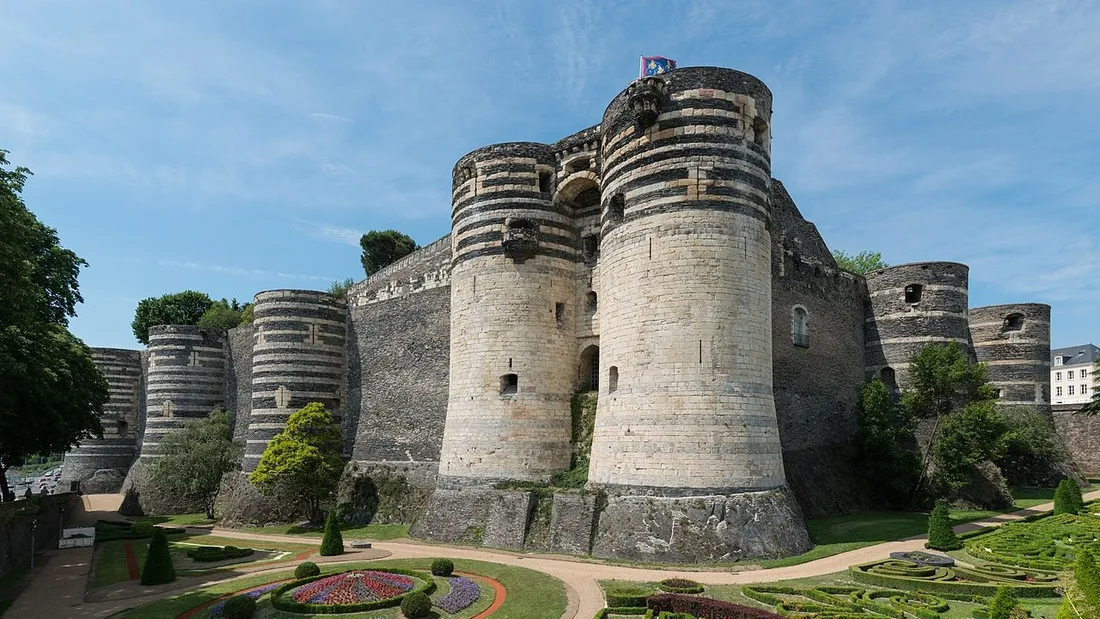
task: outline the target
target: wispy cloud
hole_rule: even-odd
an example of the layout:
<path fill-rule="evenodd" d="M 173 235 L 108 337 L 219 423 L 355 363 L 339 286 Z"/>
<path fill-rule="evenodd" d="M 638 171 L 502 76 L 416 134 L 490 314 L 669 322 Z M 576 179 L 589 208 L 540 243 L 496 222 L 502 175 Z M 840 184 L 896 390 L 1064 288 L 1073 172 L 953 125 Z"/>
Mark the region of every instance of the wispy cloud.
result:
<path fill-rule="evenodd" d="M 364 232 L 357 229 L 325 225 L 297 223 L 295 228 L 310 235 L 311 237 L 323 240 L 359 247 L 359 243 Z"/>
<path fill-rule="evenodd" d="M 300 280 L 328 282 L 334 281 L 334 278 L 325 276 L 289 273 L 259 269 L 249 269 L 237 267 L 220 265 L 204 264 L 186 261 L 160 260 L 156 264 L 162 266 L 220 273 L 245 277 L 257 280 L 266 279 L 277 279 Z"/>
<path fill-rule="evenodd" d="M 337 115 L 320 112 L 316 112 L 309 114 L 310 118 L 323 121 L 327 121 L 339 123 L 350 123 L 354 122 L 352 119 Z"/>

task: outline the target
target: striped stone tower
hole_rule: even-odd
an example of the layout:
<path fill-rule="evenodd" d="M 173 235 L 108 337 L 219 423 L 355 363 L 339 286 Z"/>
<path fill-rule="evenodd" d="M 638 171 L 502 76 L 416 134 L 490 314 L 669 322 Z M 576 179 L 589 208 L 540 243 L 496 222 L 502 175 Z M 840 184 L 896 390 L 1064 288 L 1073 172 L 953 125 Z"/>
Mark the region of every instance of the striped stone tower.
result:
<path fill-rule="evenodd" d="M 254 470 L 270 440 L 283 429 L 290 415 L 310 402 L 321 402 L 339 423 L 345 398 L 347 311 L 345 300 L 323 292 L 298 290 L 275 290 L 258 293 L 254 300 L 252 389 L 252 400 L 243 466 L 245 472 Z"/>
<path fill-rule="evenodd" d="M 67 490 L 71 481 L 81 482 L 82 491 L 88 493 L 110 493 L 119 491 L 124 478 L 136 455 L 139 404 L 142 374 L 141 351 L 109 348 L 92 348 L 92 359 L 104 375 L 109 385 L 109 397 L 101 418 L 104 434 L 102 439 L 90 439 L 65 454 L 63 474 L 59 486 Z M 101 474 L 93 481 L 97 471 L 108 471 Z"/>
<path fill-rule="evenodd" d="M 225 352 L 226 334 L 223 330 L 205 329 L 197 326 L 161 325 L 150 327 L 149 334 L 146 393 L 145 426 L 140 455 L 142 459 L 156 458 L 162 438 L 168 433 L 183 426 L 187 420 L 207 417 L 213 409 L 225 404 Z"/>
<path fill-rule="evenodd" d="M 551 146 L 531 143 L 510 143 L 486 147 L 466 155 L 456 164 L 453 174 L 450 373 L 448 408 L 440 459 L 441 486 L 487 485 L 497 480 L 545 480 L 552 473 L 568 468 L 570 460 L 570 400 L 576 375 L 576 339 L 575 335 L 577 242 L 571 207 L 553 203 L 555 156 Z"/>
<path fill-rule="evenodd" d="M 910 359 L 925 346 L 933 343 L 956 342 L 966 350 L 970 348 L 968 313 L 968 266 L 951 262 L 923 262 L 896 266 L 871 272 L 865 276 L 871 303 L 870 312 L 866 319 L 866 344 L 865 369 L 868 375 L 879 377 L 890 387 L 901 390 L 905 387 Z"/>
<path fill-rule="evenodd" d="M 767 556 L 800 552 L 810 545 L 799 509 L 786 485 L 772 387 L 770 188 L 770 150 L 771 92 L 758 78 L 730 69 L 694 67 L 636 81 L 610 103 L 602 120 L 602 220 L 600 254 L 600 381 L 589 473 L 589 484 L 605 489 L 610 496 L 593 549 L 596 555 L 668 561 L 727 560 L 734 556 Z M 652 554 L 642 552 L 648 538 L 676 540 Z"/>
<path fill-rule="evenodd" d="M 1050 414 L 1050 326 L 1051 306 L 1044 304 L 1028 303 L 989 306 L 969 309 L 969 326 L 977 360 L 987 364 L 989 379 L 999 389 L 999 404 L 1022 407 Z"/>

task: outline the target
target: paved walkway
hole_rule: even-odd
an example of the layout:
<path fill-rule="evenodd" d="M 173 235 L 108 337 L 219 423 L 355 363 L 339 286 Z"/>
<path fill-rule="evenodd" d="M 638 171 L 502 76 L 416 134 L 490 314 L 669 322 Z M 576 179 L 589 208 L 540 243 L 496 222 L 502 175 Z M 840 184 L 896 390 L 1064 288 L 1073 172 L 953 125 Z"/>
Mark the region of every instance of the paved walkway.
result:
<path fill-rule="evenodd" d="M 590 619 L 603 605 L 603 596 L 597 580 L 613 579 L 651 581 L 674 577 L 688 578 L 707 584 L 747 584 L 823 575 L 843 571 L 850 565 L 885 558 L 891 552 L 923 549 L 924 535 L 875 545 L 794 566 L 768 569 L 749 569 L 741 571 L 688 571 L 672 569 L 650 569 L 577 561 L 564 556 L 512 553 L 463 547 L 433 545 L 408 541 L 373 542 L 373 548 L 391 553 L 389 558 L 423 558 L 445 556 L 456 559 L 478 560 L 533 569 L 558 578 L 566 584 L 569 605 L 562 619 Z M 88 567 L 83 567 L 75 554 L 78 549 L 63 551 L 64 561 L 50 561 L 5 615 L 5 619 L 36 619 L 42 617 L 103 617 L 136 604 L 123 601 L 88 602 L 81 603 Z M 1052 502 L 1035 507 L 956 526 L 956 533 L 1001 524 L 1053 509 Z M 302 542 L 302 537 L 250 533 L 217 527 L 203 530 L 218 536 L 263 541 Z M 85 498 L 85 509 L 105 510 L 117 505 L 121 498 L 114 495 L 95 495 Z M 334 558 L 317 557 L 318 561 L 341 563 L 364 559 L 353 552 Z M 174 594 L 178 591 L 168 591 L 143 598 L 141 604 Z M 1085 495 L 1085 501 L 1100 499 L 1100 490 Z"/>

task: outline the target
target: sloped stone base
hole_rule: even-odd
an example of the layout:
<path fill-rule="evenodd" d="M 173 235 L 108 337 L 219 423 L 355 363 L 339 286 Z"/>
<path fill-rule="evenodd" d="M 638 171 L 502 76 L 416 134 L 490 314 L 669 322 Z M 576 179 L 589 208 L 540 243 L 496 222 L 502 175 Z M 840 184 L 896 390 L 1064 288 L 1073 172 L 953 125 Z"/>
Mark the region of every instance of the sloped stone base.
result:
<path fill-rule="evenodd" d="M 469 543 L 497 548 L 522 550 L 533 504 L 530 492 L 471 488 L 467 489 L 451 489 L 439 488 L 433 493 L 425 514 L 413 526 L 410 531 L 411 536 L 437 541 L 455 543 Z"/>
<path fill-rule="evenodd" d="M 122 485 L 122 492 L 125 496 L 119 508 L 119 513 L 128 516 L 143 516 L 179 514 L 200 512 L 205 509 L 201 502 L 188 502 L 173 494 L 156 487 L 151 481 L 151 465 L 148 460 L 139 458 L 130 469 Z"/>
<path fill-rule="evenodd" d="M 92 475 L 80 481 L 79 485 L 80 491 L 84 494 L 106 494 L 119 493 L 123 486 L 127 472 L 126 469 L 100 469 L 95 471 Z"/>
<path fill-rule="evenodd" d="M 797 502 L 786 487 L 771 490 L 723 495 L 666 497 L 621 494 L 609 496 L 607 504 L 600 514 L 592 554 L 597 557 L 661 563 L 710 563 L 790 556 L 805 552 L 813 547 Z"/>

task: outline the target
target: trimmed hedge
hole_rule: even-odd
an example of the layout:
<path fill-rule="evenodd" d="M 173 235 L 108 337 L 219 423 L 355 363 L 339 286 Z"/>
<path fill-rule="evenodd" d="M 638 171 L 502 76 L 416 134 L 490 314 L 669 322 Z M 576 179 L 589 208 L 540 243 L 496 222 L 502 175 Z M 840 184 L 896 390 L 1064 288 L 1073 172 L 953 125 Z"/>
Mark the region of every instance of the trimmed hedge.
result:
<path fill-rule="evenodd" d="M 658 588 L 662 591 L 670 593 L 694 594 L 703 593 L 704 587 L 699 583 L 692 580 L 680 578 L 672 578 L 663 580 L 658 583 Z"/>
<path fill-rule="evenodd" d="M 156 585 L 169 583 L 174 581 L 176 577 L 165 533 L 158 528 L 153 535 L 141 574 L 141 585 Z"/>
<path fill-rule="evenodd" d="M 593 619 L 606 619 L 609 614 L 613 613 L 617 615 L 643 616 L 643 619 L 653 619 L 654 615 L 654 610 L 643 607 L 616 607 L 614 608 L 604 608 L 599 610 L 596 614 Z"/>
<path fill-rule="evenodd" d="M 315 576 L 319 576 L 321 572 L 319 567 L 313 562 L 309 561 L 306 561 L 296 566 L 294 574 L 295 579 L 303 579 Z"/>
<path fill-rule="evenodd" d="M 956 550 L 963 548 L 964 544 L 953 531 L 949 510 L 946 501 L 940 499 L 936 503 L 929 519 L 928 540 L 924 547 L 937 550 L 944 551 Z"/>
<path fill-rule="evenodd" d="M 163 531 L 168 535 L 186 533 L 185 529 L 180 528 L 158 527 L 153 525 L 147 521 L 141 521 L 141 524 L 152 527 L 152 531 L 145 526 L 138 527 L 139 532 L 135 533 L 133 528 L 140 523 L 132 523 L 124 521 L 98 520 L 95 525 L 96 533 L 95 543 L 102 543 L 111 541 L 124 540 L 149 539 L 157 529 Z"/>
<path fill-rule="evenodd" d="M 452 560 L 443 558 L 433 560 L 431 567 L 431 573 L 436 576 L 450 576 L 454 570 L 454 564 Z"/>
<path fill-rule="evenodd" d="M 709 598 L 678 594 L 657 594 L 647 598 L 646 607 L 657 612 L 686 613 L 711 619 L 782 619 L 781 615 L 760 609 Z"/>
<path fill-rule="evenodd" d="M 432 607 L 432 603 L 429 597 L 425 593 L 417 591 L 405 595 L 401 601 L 400 605 L 402 614 L 408 619 L 421 619 L 430 615 Z"/>
<path fill-rule="evenodd" d="M 923 593 L 893 590 L 868 590 L 850 587 L 824 586 L 812 589 L 798 589 L 786 586 L 749 585 L 742 588 L 742 592 L 746 597 L 776 608 L 781 615 L 808 616 L 822 615 L 835 619 L 858 619 L 869 616 L 866 611 L 879 616 L 891 617 L 895 619 L 908 619 L 913 616 L 923 619 L 940 619 L 940 613 L 949 609 L 947 602 L 941 598 Z M 808 601 L 780 599 L 774 594 L 805 597 Z"/>
<path fill-rule="evenodd" d="M 344 550 L 342 535 L 339 528 L 339 520 L 334 509 L 329 514 L 326 520 L 325 528 L 323 537 L 319 552 L 320 556 L 333 556 L 343 554 Z"/>
<path fill-rule="evenodd" d="M 151 537 L 154 533 L 156 529 L 155 525 L 153 523 L 146 521 L 135 521 L 130 528 L 130 533 L 136 536 L 143 537 Z"/>
<path fill-rule="evenodd" d="M 908 591 L 918 591 L 969 602 L 974 597 L 993 597 L 999 585 L 1006 585 L 1013 588 L 1019 598 L 1036 598 L 1059 597 L 1057 584 L 1036 584 L 1001 582 L 996 584 L 984 582 L 962 581 L 950 580 L 958 575 L 958 568 L 936 568 L 936 574 L 922 577 L 916 569 L 912 570 L 913 575 L 903 575 L 899 573 L 893 573 L 888 569 L 873 570 L 873 568 L 890 563 L 890 561 L 877 561 L 851 566 L 849 571 L 854 581 L 878 587 L 900 589 Z"/>
<path fill-rule="evenodd" d="M 233 546 L 218 547 L 216 546 L 202 546 L 197 548 L 187 550 L 186 553 L 188 557 L 196 561 L 203 562 L 213 562 L 246 557 L 255 553 L 255 550 L 251 548 L 240 548 Z"/>
<path fill-rule="evenodd" d="M 408 570 L 393 568 L 380 569 L 373 567 L 371 571 L 384 572 L 404 575 L 422 580 L 423 584 L 416 587 L 402 595 L 387 599 L 355 604 L 336 605 L 300 603 L 287 594 L 292 589 L 334 574 L 320 575 L 296 580 L 282 585 L 271 592 L 271 606 L 277 609 L 297 613 L 330 614 L 339 614 L 366 611 L 399 606 L 404 597 L 413 593 L 418 592 L 428 595 L 435 591 L 436 585 L 430 574 Z"/>
<path fill-rule="evenodd" d="M 653 594 L 653 590 L 643 587 L 622 586 L 609 589 L 605 591 L 605 599 L 607 607 L 614 608 L 645 607 L 647 597 Z"/>

